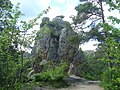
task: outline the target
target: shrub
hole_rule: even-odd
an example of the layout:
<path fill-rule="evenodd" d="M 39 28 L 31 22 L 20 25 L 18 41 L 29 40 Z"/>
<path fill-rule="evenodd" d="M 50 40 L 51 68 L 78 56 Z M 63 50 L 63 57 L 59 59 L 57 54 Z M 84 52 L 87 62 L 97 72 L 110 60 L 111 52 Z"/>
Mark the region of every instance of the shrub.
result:
<path fill-rule="evenodd" d="M 64 82 L 63 78 L 66 77 L 67 77 L 67 73 L 65 71 L 66 67 L 67 69 L 67 64 L 66 63 L 62 63 L 60 64 L 54 68 L 49 69 L 43 72 L 35 74 L 34 77 L 35 77 L 34 81 L 37 82 L 39 82 L 43 84 L 44 85 L 48 84 L 47 85 L 49 86 L 58 87 L 63 87 L 67 85 L 69 85 L 65 82 Z"/>
<path fill-rule="evenodd" d="M 104 72 L 103 75 L 102 81 L 101 84 L 104 88 L 106 90 L 120 90 L 120 76 L 119 78 L 120 74 L 120 69 L 119 71 L 115 68 L 110 68 Z"/>
<path fill-rule="evenodd" d="M 98 59 L 96 56 L 96 52 L 95 51 L 91 51 L 87 50 L 89 51 L 84 51 L 83 55 L 84 55 L 82 63 L 77 67 L 77 75 L 84 78 L 91 80 L 100 80 L 101 79 L 101 75 L 104 70 L 105 66 L 103 62 L 99 60 Z"/>

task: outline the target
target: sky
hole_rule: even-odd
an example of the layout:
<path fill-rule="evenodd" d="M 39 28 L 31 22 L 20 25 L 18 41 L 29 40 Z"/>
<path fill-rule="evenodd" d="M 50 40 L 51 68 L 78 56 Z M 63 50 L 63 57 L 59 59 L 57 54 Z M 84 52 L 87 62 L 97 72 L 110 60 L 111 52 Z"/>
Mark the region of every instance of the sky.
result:
<path fill-rule="evenodd" d="M 24 16 L 20 19 L 29 20 L 34 18 L 44 10 L 48 8 L 49 5 L 51 8 L 47 14 L 45 15 L 43 15 L 43 17 L 47 17 L 46 16 L 50 18 L 52 20 L 55 16 L 59 15 L 63 15 L 65 16 L 64 20 L 67 21 L 72 22 L 72 21 L 69 17 L 72 15 L 76 15 L 77 13 L 75 9 L 75 5 L 76 7 L 79 3 L 79 0 L 11 0 L 11 2 L 15 5 L 17 5 L 17 3 L 20 3 L 20 11 L 26 16 Z M 91 41 L 88 43 L 82 44 L 81 46 L 82 50 L 95 50 L 97 46 L 95 46 L 93 45 L 99 42 L 96 41 Z M 110 13 L 106 11 L 105 14 L 106 16 L 110 15 L 114 15 L 118 16 L 116 15 L 118 14 Z M 107 9 L 107 6 L 106 7 Z"/>
<path fill-rule="evenodd" d="M 64 20 L 68 21 L 72 21 L 71 20 L 69 17 L 72 15 L 75 15 L 76 13 L 75 9 L 74 11 L 75 5 L 76 7 L 79 3 L 79 0 L 11 0 L 14 5 L 17 5 L 18 1 L 20 4 L 20 12 L 21 10 L 24 15 L 25 13 L 25 16 L 21 18 L 28 19 L 33 18 L 39 14 L 44 10 L 48 8 L 49 5 L 51 8 L 47 15 L 43 15 L 46 16 L 50 17 L 50 19 L 51 19 L 58 15 L 63 15 L 65 16 Z"/>

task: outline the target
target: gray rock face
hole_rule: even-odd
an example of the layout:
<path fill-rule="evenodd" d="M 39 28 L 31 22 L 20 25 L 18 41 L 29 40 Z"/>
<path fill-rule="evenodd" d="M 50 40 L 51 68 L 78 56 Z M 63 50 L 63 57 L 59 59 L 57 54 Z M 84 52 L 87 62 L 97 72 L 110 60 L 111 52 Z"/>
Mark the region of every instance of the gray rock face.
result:
<path fill-rule="evenodd" d="M 43 60 L 51 60 L 57 62 L 62 61 L 60 60 L 64 60 L 68 62 L 69 62 L 69 64 L 73 62 L 76 56 L 76 54 L 78 51 L 79 46 L 79 42 L 80 42 L 78 34 L 72 30 L 70 23 L 62 20 L 63 16 L 59 16 L 55 17 L 52 21 L 49 21 L 49 18 L 46 17 L 42 19 L 42 22 L 40 26 L 41 27 L 40 31 L 38 31 L 36 39 L 32 52 L 33 52 L 35 57 L 35 61 L 37 62 L 37 67 L 39 66 L 37 61 L 41 62 Z"/>
<path fill-rule="evenodd" d="M 79 41 L 78 43 L 74 43 L 73 44 L 72 39 L 75 39 L 72 37 L 78 34 L 76 33 L 70 28 L 65 28 L 63 29 L 62 29 L 59 40 L 59 45 L 58 52 L 60 61 L 61 60 L 68 60 L 69 63 L 71 63 L 74 59 L 75 54 L 77 51 L 79 47 Z"/>

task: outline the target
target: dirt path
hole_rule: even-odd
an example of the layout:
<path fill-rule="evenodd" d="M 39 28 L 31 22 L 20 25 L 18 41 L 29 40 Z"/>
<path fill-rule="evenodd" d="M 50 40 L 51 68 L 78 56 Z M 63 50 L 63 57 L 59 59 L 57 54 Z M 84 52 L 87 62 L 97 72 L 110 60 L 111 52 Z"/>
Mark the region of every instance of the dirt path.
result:
<path fill-rule="evenodd" d="M 67 88 L 56 89 L 52 89 L 48 88 L 50 89 L 46 88 L 43 88 L 37 87 L 31 90 L 105 90 L 97 85 L 77 85 L 75 86 L 71 86 Z"/>
<path fill-rule="evenodd" d="M 71 86 L 67 88 L 57 89 L 53 89 L 56 90 L 105 90 L 99 86 L 99 81 L 89 81 L 79 77 L 72 75 L 74 76 L 69 76 L 71 77 L 67 79 L 67 81 L 72 83 L 72 86 Z M 82 82 L 82 83 L 81 84 L 81 82 Z"/>
<path fill-rule="evenodd" d="M 97 85 L 76 85 L 78 86 L 73 86 L 66 88 L 58 89 L 54 89 L 57 90 L 104 90 L 102 88 Z"/>
<path fill-rule="evenodd" d="M 37 89 L 37 87 L 34 89 L 31 90 L 105 90 L 99 86 L 99 81 L 89 81 L 79 77 L 75 76 L 71 76 L 68 78 L 66 78 L 66 82 L 67 80 L 71 85 L 71 86 L 67 88 L 56 89 L 50 88 L 52 89 L 48 88 L 42 88 L 38 87 Z"/>

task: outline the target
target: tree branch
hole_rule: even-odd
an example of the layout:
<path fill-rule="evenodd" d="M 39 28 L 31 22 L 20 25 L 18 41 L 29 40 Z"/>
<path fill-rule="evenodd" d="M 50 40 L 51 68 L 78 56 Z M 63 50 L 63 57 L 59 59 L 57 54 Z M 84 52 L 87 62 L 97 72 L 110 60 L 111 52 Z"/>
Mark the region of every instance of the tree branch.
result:
<path fill-rule="evenodd" d="M 79 26 L 82 26 L 80 27 L 76 26 L 79 28 L 77 29 L 83 29 L 81 30 L 88 28 L 95 22 L 101 19 L 102 18 L 99 18 L 93 21 L 87 26 L 83 28 L 82 27 L 83 24 Z"/>

